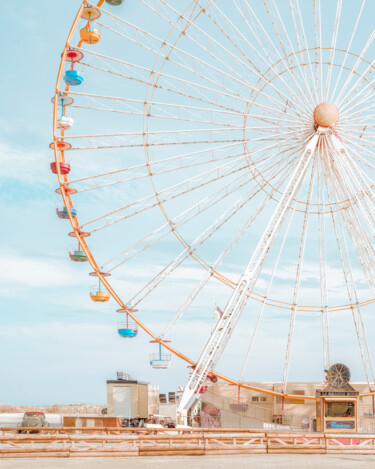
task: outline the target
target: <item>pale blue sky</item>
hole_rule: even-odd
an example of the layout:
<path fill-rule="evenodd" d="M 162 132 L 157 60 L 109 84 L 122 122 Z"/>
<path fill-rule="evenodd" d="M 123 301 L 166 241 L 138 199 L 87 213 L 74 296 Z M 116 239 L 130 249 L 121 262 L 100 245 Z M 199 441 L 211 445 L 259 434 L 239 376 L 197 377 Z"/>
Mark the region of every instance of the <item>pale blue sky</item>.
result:
<path fill-rule="evenodd" d="M 123 341 L 116 335 L 116 306 L 113 301 L 103 306 L 92 303 L 88 296 L 88 266 L 69 262 L 68 251 L 72 239 L 67 237 L 68 226 L 55 216 L 55 207 L 59 199 L 55 193 L 56 179 L 49 170 L 50 151 L 48 145 L 52 138 L 52 108 L 51 103 L 61 51 L 80 1 L 21 0 L 15 5 L 11 2 L 4 2 L 2 13 L 3 24 L 0 35 L 3 46 L 2 65 L 3 88 L 0 118 L 0 159 L 2 166 L 0 173 L 0 218 L 2 222 L 0 233 L 0 259 L 2 267 L 0 275 L 0 351 L 3 358 L 0 362 L 0 372 L 3 384 L 0 394 L 0 402 L 15 404 L 40 404 L 89 402 L 101 404 L 106 402 L 105 379 L 114 379 L 116 370 L 126 371 L 136 378 L 160 384 L 164 391 L 173 390 L 179 385 L 184 385 L 187 377 L 185 365 L 175 359 L 169 372 L 156 372 L 148 364 L 148 353 L 153 351 L 144 333 L 133 341 Z M 312 330 L 318 337 L 320 324 L 307 318 L 296 326 L 296 347 L 309 343 L 307 356 L 313 363 L 308 371 L 303 364 L 296 366 L 296 373 L 290 379 L 321 379 L 320 361 L 314 361 L 315 352 Z M 194 320 L 185 322 L 184 329 L 176 333 L 176 341 L 186 341 L 186 337 L 200 338 L 202 343 L 212 324 L 211 320 L 200 323 L 200 311 L 195 311 Z M 253 363 L 254 379 L 277 380 L 274 373 L 275 367 L 282 366 L 282 355 Z M 276 346 L 278 327 L 271 316 L 260 333 L 262 347 L 269 350 Z M 345 345 L 345 340 L 351 341 L 348 330 L 343 330 L 340 336 L 340 359 L 356 367 L 360 362 Z M 187 285 L 192 287 L 197 274 L 192 265 L 175 284 L 176 298 L 182 296 Z M 160 329 L 158 315 L 163 308 L 162 295 L 168 296 L 168 290 L 163 290 L 153 313 L 146 316 L 151 326 Z M 236 360 L 235 352 L 229 352 L 225 366 L 229 370 L 231 361 Z M 142 269 L 131 274 L 141 283 L 143 273 Z M 220 298 L 220 304 L 224 304 L 229 292 L 225 291 Z M 163 249 L 177 252 L 178 247 L 164 245 Z M 133 280 L 129 275 L 119 279 L 125 284 Z M 362 373 L 354 371 L 354 379 L 363 380 Z M 370 326 L 370 337 L 374 337 L 374 322 Z M 285 333 L 289 321 L 283 320 L 282 326 Z M 196 352 L 193 345 L 187 344 L 186 350 Z M 118 53 L 121 47 L 114 43 L 113 47 Z M 242 252 L 237 252 L 237 260 L 242 259 Z M 207 302 L 211 309 L 213 301 L 211 297 Z M 267 329 L 273 332 L 274 340 L 268 334 Z M 137 237 L 135 228 L 130 235 Z M 236 267 L 232 265 L 232 272 L 237 273 Z"/>

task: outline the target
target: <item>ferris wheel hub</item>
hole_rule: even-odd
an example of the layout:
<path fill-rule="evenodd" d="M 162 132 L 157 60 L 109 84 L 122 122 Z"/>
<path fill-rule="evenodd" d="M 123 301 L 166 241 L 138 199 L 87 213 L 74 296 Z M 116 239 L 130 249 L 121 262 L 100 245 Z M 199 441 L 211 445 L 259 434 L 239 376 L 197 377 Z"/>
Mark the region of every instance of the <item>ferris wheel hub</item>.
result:
<path fill-rule="evenodd" d="M 318 126 L 325 127 L 330 127 L 334 125 L 337 121 L 339 116 L 339 112 L 335 106 L 329 103 L 323 102 L 316 107 L 314 111 L 314 118 L 315 122 Z"/>

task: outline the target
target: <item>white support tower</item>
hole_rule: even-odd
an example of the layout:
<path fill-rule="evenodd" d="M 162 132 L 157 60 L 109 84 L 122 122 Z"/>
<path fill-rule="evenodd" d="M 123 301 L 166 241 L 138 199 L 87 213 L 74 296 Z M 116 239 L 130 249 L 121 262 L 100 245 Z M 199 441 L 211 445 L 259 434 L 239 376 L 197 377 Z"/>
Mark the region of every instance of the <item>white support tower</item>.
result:
<path fill-rule="evenodd" d="M 253 289 L 275 240 L 279 234 L 288 212 L 288 208 L 298 193 L 315 150 L 319 139 L 318 130 L 308 142 L 300 160 L 297 165 L 269 223 L 256 248 L 248 264 L 230 298 L 208 341 L 205 346 L 186 386 L 178 408 L 178 414 L 181 420 L 186 422 L 187 412 L 196 399 L 197 394 L 204 383 L 210 370 L 214 370 L 245 307 L 249 295 Z"/>

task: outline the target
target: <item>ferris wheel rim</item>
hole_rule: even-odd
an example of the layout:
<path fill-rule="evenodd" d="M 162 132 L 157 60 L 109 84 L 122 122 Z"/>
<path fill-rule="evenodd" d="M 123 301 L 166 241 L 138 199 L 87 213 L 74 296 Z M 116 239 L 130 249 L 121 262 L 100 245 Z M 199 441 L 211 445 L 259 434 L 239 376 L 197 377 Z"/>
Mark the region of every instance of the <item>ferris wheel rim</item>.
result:
<path fill-rule="evenodd" d="M 63 188 L 67 188 L 67 179 L 60 171 L 58 155 L 56 145 L 53 145 L 55 160 L 57 167 L 57 176 L 61 195 L 65 206 L 69 216 L 69 220 L 72 226 L 80 245 L 87 256 L 90 263 L 96 273 L 120 307 L 126 310 L 131 318 L 152 338 L 181 359 L 190 364 L 194 364 L 195 362 L 177 350 L 171 347 L 152 332 L 145 324 L 132 314 L 132 311 L 123 303 L 121 299 L 113 289 L 99 268 L 89 248 L 82 236 L 77 218 L 72 216 L 71 209 L 72 203 L 70 193 Z M 55 93 L 53 120 L 53 127 L 54 143 L 57 139 L 57 126 L 56 128 L 58 95 L 62 76 L 62 70 L 71 38 L 78 25 L 78 21 L 80 17 L 86 1 L 84 0 L 81 5 L 72 26 L 61 58 Z M 254 390 L 262 393 L 285 398 L 316 400 L 315 396 L 302 396 L 286 393 L 280 393 L 256 387 L 251 386 L 238 380 L 234 380 L 214 371 L 210 372 L 211 373 L 224 381 L 246 389 Z M 334 310 L 349 309 L 354 306 L 369 304 L 374 302 L 375 298 L 358 303 L 334 306 L 328 308 Z M 104 0 L 100 0 L 96 6 L 100 8 Z M 374 395 L 375 393 L 363 393 L 363 395 Z M 341 306 L 347 307 L 340 309 L 334 309 Z M 69 84 L 65 90 L 69 92 Z M 302 308 L 307 308 L 310 306 L 299 306 Z M 197 3 L 197 0 L 193 0 L 192 4 Z M 282 302 L 281 303 L 292 305 L 290 303 Z M 62 150 L 62 155 L 64 159 L 64 153 Z M 319 312 L 321 307 L 317 306 Z M 81 46 L 78 44 L 77 49 Z M 213 3 L 217 0 L 212 0 Z M 257 296 L 264 298 L 260 295 Z M 64 131 L 62 130 L 62 136 Z"/>

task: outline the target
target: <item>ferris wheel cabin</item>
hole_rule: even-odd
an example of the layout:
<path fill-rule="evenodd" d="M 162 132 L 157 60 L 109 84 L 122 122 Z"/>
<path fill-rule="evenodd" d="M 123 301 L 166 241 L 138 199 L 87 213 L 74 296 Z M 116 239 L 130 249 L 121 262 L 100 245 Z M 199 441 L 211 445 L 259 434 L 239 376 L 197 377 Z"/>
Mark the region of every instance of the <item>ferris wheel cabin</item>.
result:
<path fill-rule="evenodd" d="M 105 0 L 107 4 L 114 6 L 120 6 L 123 2 L 125 0 Z"/>
<path fill-rule="evenodd" d="M 69 163 L 65 162 L 60 162 L 59 165 L 61 174 L 65 175 L 69 174 L 71 168 Z M 50 165 L 50 170 L 51 168 L 52 173 L 57 174 L 57 167 L 56 162 L 52 162 Z"/>
<path fill-rule="evenodd" d="M 83 10 L 81 17 L 89 21 L 86 26 L 80 30 L 80 37 L 83 42 L 89 44 L 95 44 L 99 42 L 101 37 L 100 30 L 92 27 L 92 21 L 97 19 L 102 15 L 98 9 L 91 6 L 86 6 Z"/>
<path fill-rule="evenodd" d="M 63 115 L 61 115 L 57 120 L 57 128 L 65 130 L 68 130 L 72 128 L 74 124 L 74 119 L 71 117 Z"/>
<path fill-rule="evenodd" d="M 86 254 L 82 251 L 80 246 L 78 243 L 78 247 L 77 249 L 73 248 L 72 251 L 69 251 L 69 255 L 71 260 L 75 262 L 84 262 L 88 261 Z"/>
<path fill-rule="evenodd" d="M 110 293 L 103 289 L 103 287 L 100 279 L 99 277 L 98 284 L 98 285 L 91 286 L 90 291 L 90 297 L 92 301 L 97 302 L 105 302 L 109 301 L 110 297 Z"/>
<path fill-rule="evenodd" d="M 68 211 L 67 211 L 66 207 L 61 207 L 63 208 L 57 208 L 56 211 L 58 218 L 63 219 L 69 219 Z M 70 211 L 73 218 L 76 218 L 77 214 L 77 210 L 74 208 L 70 208 Z"/>
<path fill-rule="evenodd" d="M 171 361 L 171 354 L 169 353 L 162 353 L 162 346 L 160 342 L 158 344 L 158 353 L 151 353 L 150 356 L 150 365 L 155 369 L 167 369 L 170 367 Z M 150 341 L 150 343 L 156 343 L 156 341 Z M 168 341 L 162 341 L 165 342 L 170 342 Z"/>
<path fill-rule="evenodd" d="M 118 333 L 120 337 L 125 338 L 133 338 L 137 336 L 138 332 L 138 325 L 135 323 L 131 322 L 127 320 L 127 322 L 125 323 L 118 323 Z"/>
<path fill-rule="evenodd" d="M 119 309 L 115 311 L 122 314 L 126 314 L 126 318 L 125 322 L 118 323 L 117 327 L 118 329 L 118 334 L 123 338 L 135 338 L 138 333 L 138 324 L 133 321 L 129 320 L 129 316 L 126 312 L 136 312 L 137 310 L 138 309 L 128 307 L 130 308 L 126 309 Z"/>

